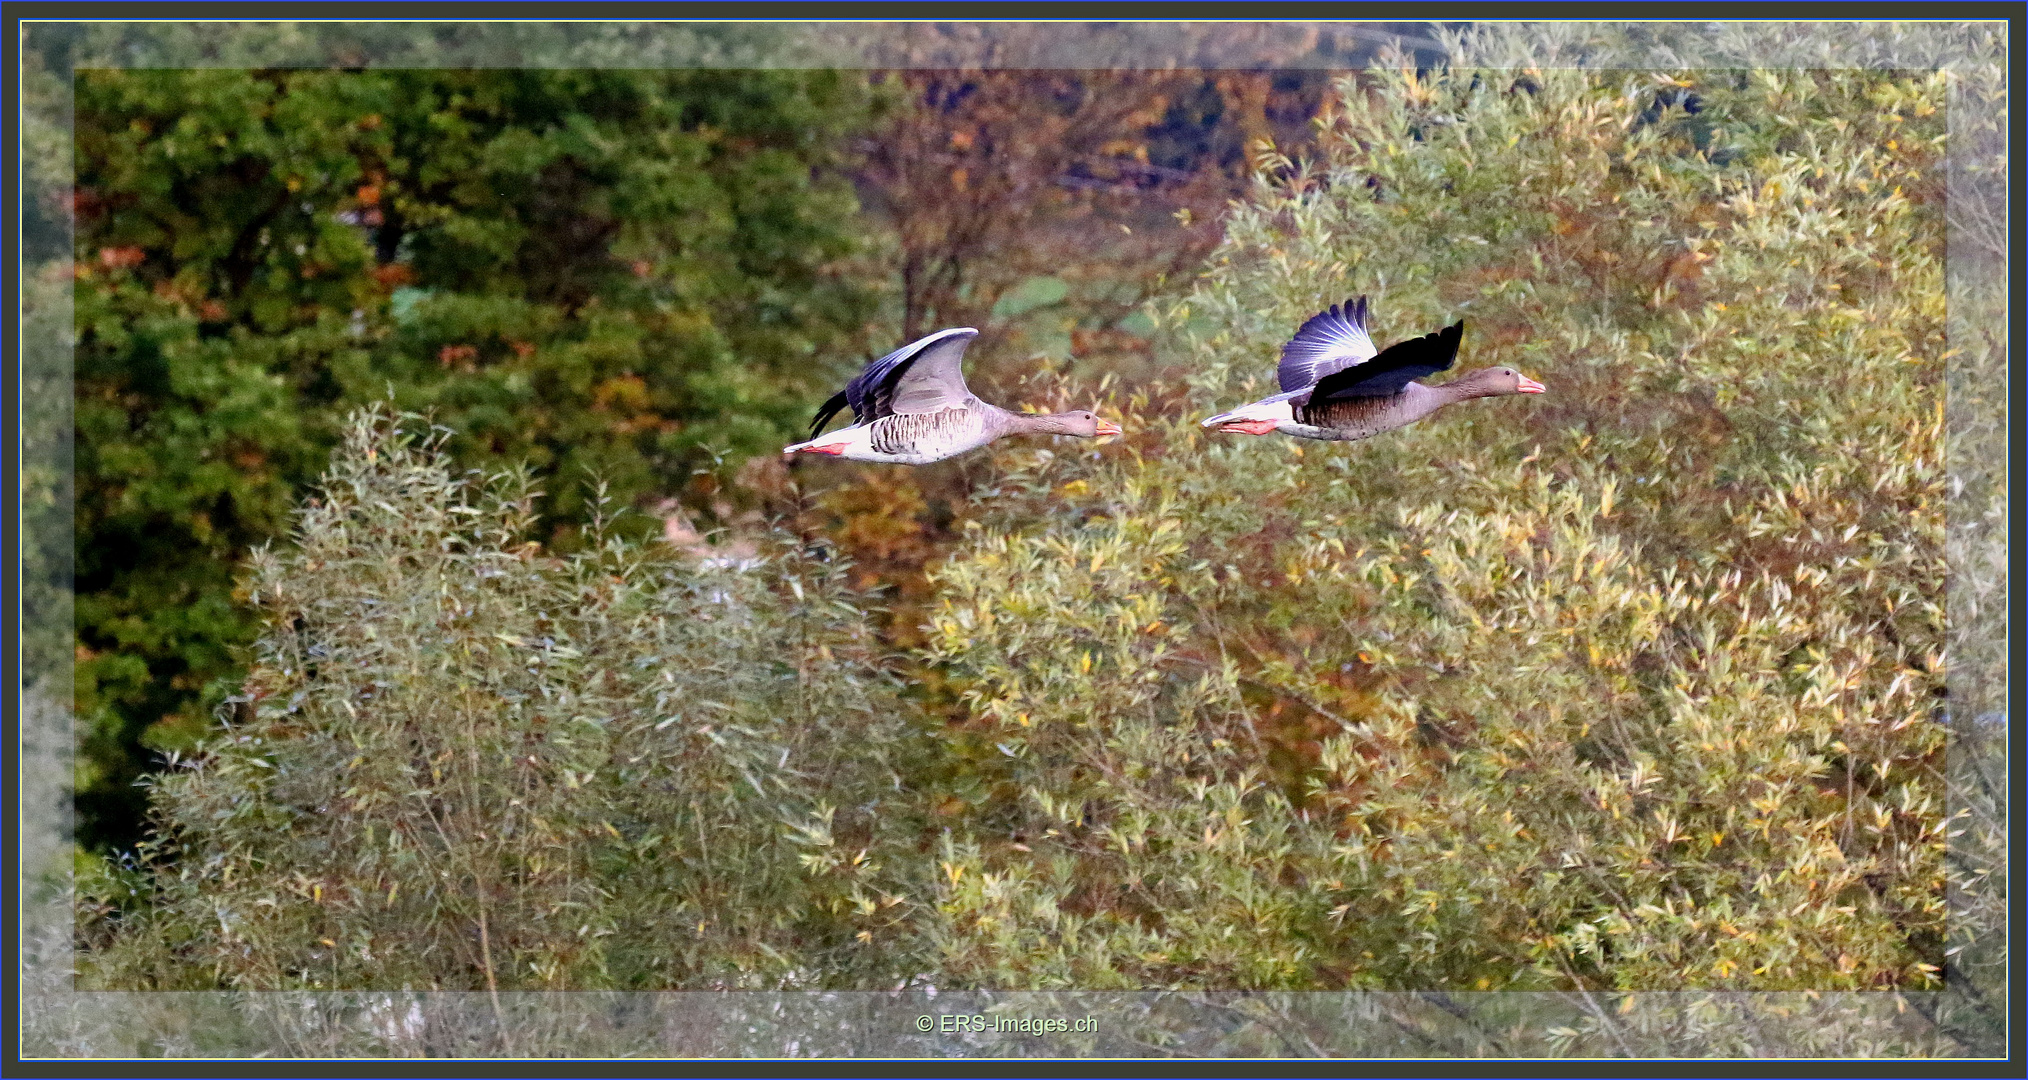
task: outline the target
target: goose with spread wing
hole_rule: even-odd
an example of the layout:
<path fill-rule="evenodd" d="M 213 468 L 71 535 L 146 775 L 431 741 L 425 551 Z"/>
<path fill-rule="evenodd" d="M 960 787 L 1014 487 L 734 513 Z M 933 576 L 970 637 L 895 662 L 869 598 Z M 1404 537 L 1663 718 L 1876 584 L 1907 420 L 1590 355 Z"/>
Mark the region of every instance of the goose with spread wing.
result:
<path fill-rule="evenodd" d="M 965 384 L 961 368 L 964 352 L 979 331 L 963 326 L 935 332 L 868 364 L 843 390 L 825 402 L 813 420 L 810 440 L 785 447 L 783 454 L 806 453 L 841 457 L 849 460 L 919 465 L 947 459 L 1013 434 L 1052 434 L 1092 437 L 1122 434 L 1119 427 L 1086 410 L 1042 415 L 1014 413 L 978 399 Z M 855 424 L 820 436 L 826 422 L 849 405 Z"/>
<path fill-rule="evenodd" d="M 1363 296 L 1331 307 L 1307 320 L 1282 348 L 1277 374 L 1281 393 L 1204 420 L 1203 427 L 1255 435 L 1277 431 L 1297 437 L 1326 440 L 1359 440 L 1413 423 L 1453 403 L 1474 398 L 1545 392 L 1545 386 L 1507 367 L 1482 368 L 1435 387 L 1418 381 L 1453 366 L 1463 331 L 1463 320 L 1437 331 L 1376 350 L 1367 331 L 1368 300 Z"/>

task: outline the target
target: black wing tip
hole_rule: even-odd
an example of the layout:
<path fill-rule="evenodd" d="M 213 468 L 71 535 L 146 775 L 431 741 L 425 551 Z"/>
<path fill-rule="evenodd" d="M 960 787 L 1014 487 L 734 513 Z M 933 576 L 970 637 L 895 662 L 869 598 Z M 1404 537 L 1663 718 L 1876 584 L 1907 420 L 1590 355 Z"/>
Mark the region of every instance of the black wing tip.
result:
<path fill-rule="evenodd" d="M 1445 370 L 1452 366 L 1459 351 L 1465 320 L 1461 319 L 1432 335 L 1441 354 L 1441 365 L 1439 370 Z"/>
<path fill-rule="evenodd" d="M 825 424 L 847 404 L 848 396 L 845 391 L 840 391 L 827 400 L 817 411 L 811 424 L 810 437 L 815 438 L 821 431 Z"/>

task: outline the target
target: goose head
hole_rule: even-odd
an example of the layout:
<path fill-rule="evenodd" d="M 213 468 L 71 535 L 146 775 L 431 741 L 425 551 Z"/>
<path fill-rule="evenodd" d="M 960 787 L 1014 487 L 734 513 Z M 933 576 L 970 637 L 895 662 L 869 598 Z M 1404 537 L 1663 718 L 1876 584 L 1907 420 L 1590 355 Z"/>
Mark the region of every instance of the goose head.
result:
<path fill-rule="evenodd" d="M 1477 370 L 1463 376 L 1446 385 L 1458 396 L 1467 397 L 1502 396 L 1516 394 L 1540 394 L 1547 391 L 1544 385 L 1508 367 L 1494 367 Z"/>
<path fill-rule="evenodd" d="M 1081 410 L 1023 417 L 1023 428 L 1036 433 L 1069 435 L 1087 438 L 1122 435 L 1123 431 L 1119 426 L 1089 411 Z"/>

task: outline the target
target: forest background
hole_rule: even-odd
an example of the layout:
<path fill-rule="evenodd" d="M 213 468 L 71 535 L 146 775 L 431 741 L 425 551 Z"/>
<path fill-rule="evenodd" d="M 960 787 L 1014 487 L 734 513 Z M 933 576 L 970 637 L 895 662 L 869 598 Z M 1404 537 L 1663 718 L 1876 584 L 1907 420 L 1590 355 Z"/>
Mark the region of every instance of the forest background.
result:
<path fill-rule="evenodd" d="M 1946 858 L 1954 812 L 1946 758 L 1944 76 L 1880 68 L 1810 74 L 1545 70 L 1523 58 L 1615 40 L 1397 26 L 1424 45 L 1366 70 L 1388 35 L 1266 25 L 1216 31 L 1222 66 L 1151 70 L 79 70 L 73 94 L 76 182 L 67 204 L 32 203 L 29 237 L 62 235 L 75 308 L 75 486 L 45 504 L 75 506 L 75 566 L 48 557 L 34 604 L 75 604 L 75 641 L 33 640 L 43 670 L 74 660 L 79 973 L 94 988 L 451 990 L 957 987 L 1616 991 L 1976 988 L 1973 915 L 1996 903 L 1992 858 Z M 1275 345 L 1308 312 L 1358 291 L 1374 295 L 1387 337 L 1466 311 L 1479 353 L 1553 382 L 1541 409 L 1477 414 L 1352 449 L 1217 443 L 1189 418 L 1261 381 Z M 980 325 L 969 379 L 992 400 L 1094 404 L 1128 420 L 1120 446 L 1012 446 L 925 470 L 786 466 L 772 453 L 863 358 L 942 325 Z M 1860 1006 L 1818 1044 L 1964 1053 L 1992 1009 L 1976 996 L 1914 1029 Z M 1557 1050 L 1627 1035 L 1602 1017 L 1535 1033 Z M 53 35 L 28 62 L 51 73 L 105 43 Z M 1972 483 L 1976 521 L 2002 521 L 2003 497 Z M 961 40 L 915 39 L 921 62 Z"/>

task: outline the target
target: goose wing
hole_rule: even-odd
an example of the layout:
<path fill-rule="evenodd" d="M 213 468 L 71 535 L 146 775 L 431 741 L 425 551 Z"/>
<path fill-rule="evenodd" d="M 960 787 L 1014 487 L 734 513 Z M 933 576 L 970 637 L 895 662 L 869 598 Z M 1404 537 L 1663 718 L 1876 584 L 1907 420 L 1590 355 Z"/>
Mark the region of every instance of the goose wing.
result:
<path fill-rule="evenodd" d="M 1365 362 L 1341 369 L 1318 380 L 1309 401 L 1312 405 L 1328 400 L 1368 397 L 1384 397 L 1399 393 L 1412 381 L 1450 368 L 1458 351 L 1463 324 L 1461 320 L 1437 332 L 1395 343 Z"/>
<path fill-rule="evenodd" d="M 1326 376 L 1371 360 L 1377 352 L 1367 331 L 1367 298 L 1363 296 L 1326 309 L 1308 319 L 1282 348 L 1277 373 L 1280 389 L 1285 392 L 1310 386 Z"/>
<path fill-rule="evenodd" d="M 835 414 L 849 405 L 858 425 L 898 413 L 929 413 L 962 406 L 972 398 L 962 376 L 962 356 L 978 330 L 967 327 L 943 330 L 914 341 L 870 363 L 840 392 L 819 407 L 810 431 L 813 438 Z"/>

